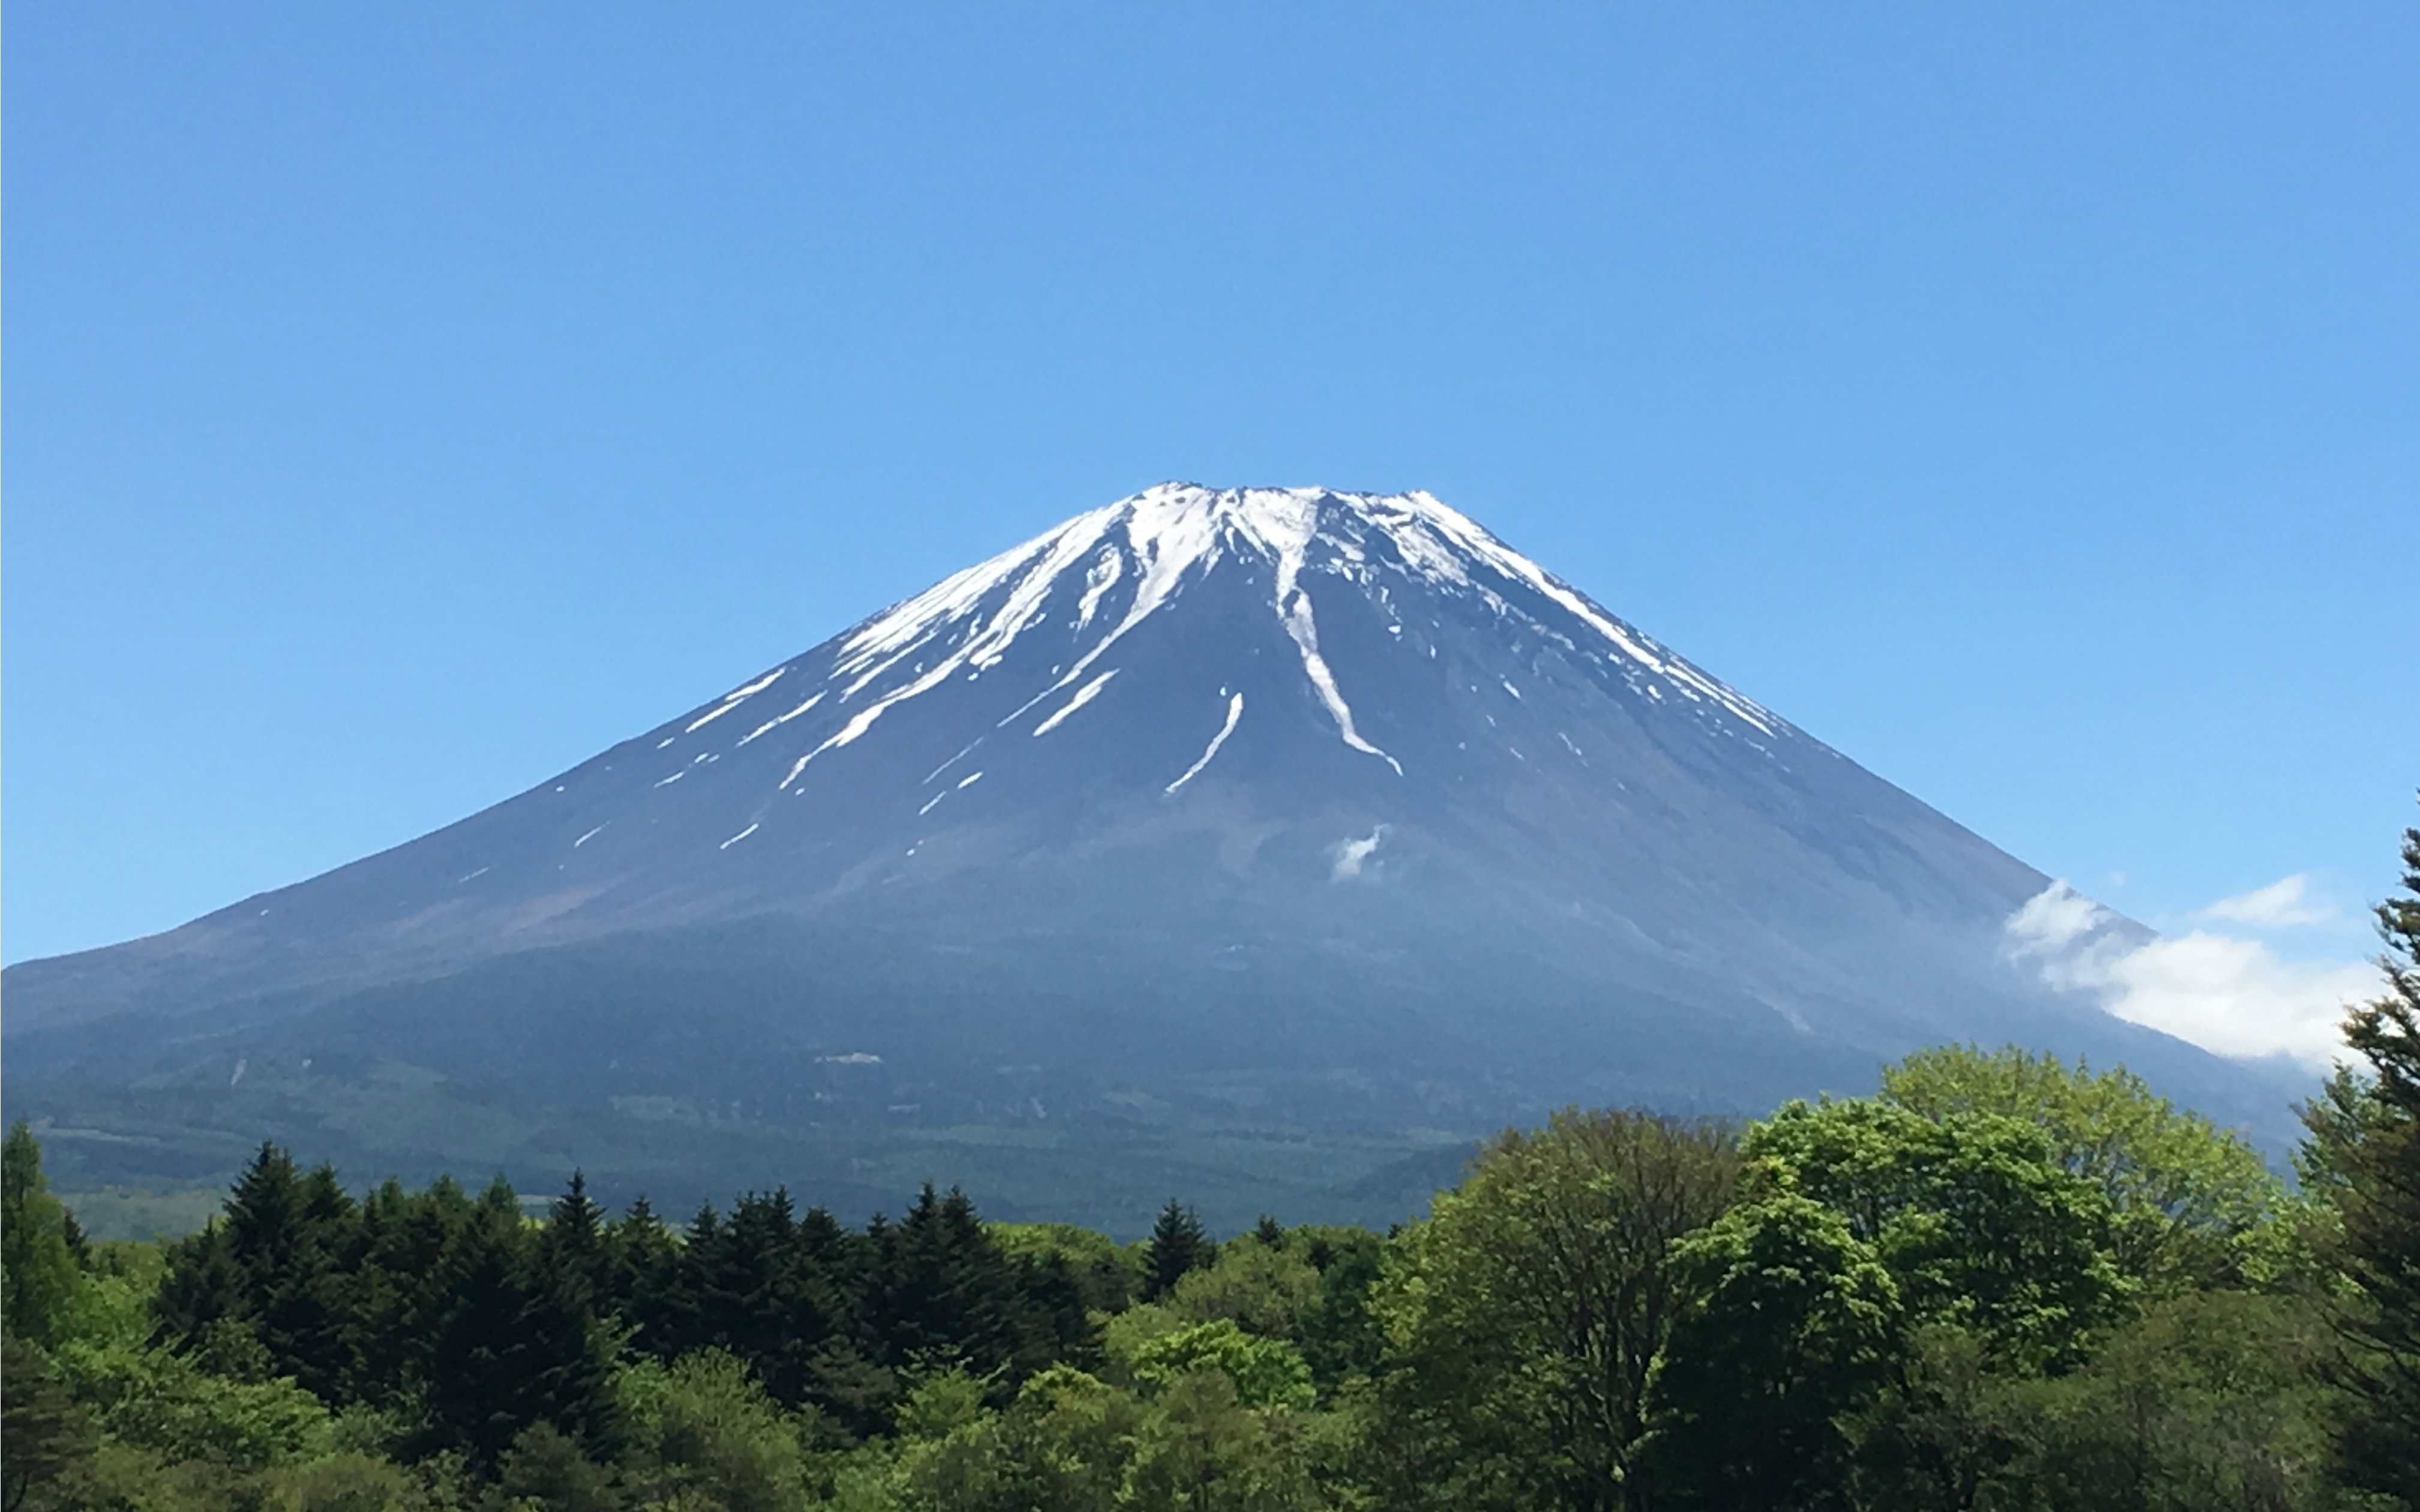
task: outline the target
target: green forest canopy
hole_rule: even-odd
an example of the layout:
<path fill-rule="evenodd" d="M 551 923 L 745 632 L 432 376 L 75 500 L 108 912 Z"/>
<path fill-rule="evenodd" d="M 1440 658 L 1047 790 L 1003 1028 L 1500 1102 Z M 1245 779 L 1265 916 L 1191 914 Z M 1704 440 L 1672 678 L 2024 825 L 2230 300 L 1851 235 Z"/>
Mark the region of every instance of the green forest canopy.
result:
<path fill-rule="evenodd" d="M 207 1229 L 168 1243 L 89 1242 L 44 1183 L 38 1140 L 21 1122 L 0 1150 L 0 1334 L 6 1336 L 0 1512 L 75 1508 L 1049 1509 L 1202 1509 L 2386 1508 L 2420 1506 L 2420 830 L 2406 834 L 2404 896 L 2381 907 L 2386 991 L 2346 1022 L 2355 1057 L 2312 1103 L 2290 1189 L 2240 1139 L 2159 1099 L 2138 1078 L 2010 1050 L 1928 1050 L 1888 1069 L 1875 1097 L 1790 1103 L 1744 1128 L 1630 1110 L 1574 1111 L 1494 1139 L 1427 1218 L 1389 1232 L 1270 1222 L 1220 1242 L 1172 1200 L 1148 1241 L 1126 1245 L 1077 1227 L 985 1224 L 964 1194 L 926 1189 L 902 1215 L 852 1229 L 775 1190 L 670 1223 L 644 1204 L 609 1216 L 578 1180 L 535 1221 L 505 1183 L 347 1192 L 333 1172 L 264 1146 Z"/>

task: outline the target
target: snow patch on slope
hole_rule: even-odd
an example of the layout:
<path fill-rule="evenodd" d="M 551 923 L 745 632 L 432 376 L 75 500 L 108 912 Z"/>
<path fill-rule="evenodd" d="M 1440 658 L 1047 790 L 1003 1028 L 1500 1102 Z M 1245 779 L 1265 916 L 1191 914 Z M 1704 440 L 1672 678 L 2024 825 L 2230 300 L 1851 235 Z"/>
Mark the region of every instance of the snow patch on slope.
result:
<path fill-rule="evenodd" d="M 1207 766 L 1237 726 L 1244 707 L 1244 694 L 1239 691 L 1232 694 L 1224 722 L 1202 753 L 1181 776 L 1164 789 L 1165 794 L 1173 795 Z"/>
<path fill-rule="evenodd" d="M 1081 688 L 1062 707 L 1034 728 L 1032 734 L 1038 737 L 1050 732 L 1094 699 L 1117 673 L 1117 670 L 1113 669 L 1103 673 Z"/>

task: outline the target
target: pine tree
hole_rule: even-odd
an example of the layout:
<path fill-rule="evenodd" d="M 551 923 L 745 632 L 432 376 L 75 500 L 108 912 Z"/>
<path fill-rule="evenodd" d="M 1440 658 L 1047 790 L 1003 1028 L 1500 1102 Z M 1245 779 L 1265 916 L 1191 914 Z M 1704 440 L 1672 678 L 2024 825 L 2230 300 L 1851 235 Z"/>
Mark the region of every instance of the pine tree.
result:
<path fill-rule="evenodd" d="M 1159 1214 L 1144 1253 L 1145 1299 L 1153 1301 L 1169 1293 L 1187 1272 L 1209 1265 L 1216 1258 L 1216 1248 L 1192 1210 L 1171 1197 Z"/>
<path fill-rule="evenodd" d="M 594 1311 L 604 1311 L 601 1303 L 609 1283 L 610 1262 L 601 1210 L 587 1195 L 584 1172 L 575 1169 L 564 1195 L 551 1205 L 546 1228 L 537 1246 L 536 1263 L 553 1286 L 579 1299 L 581 1305 Z"/>
<path fill-rule="evenodd" d="M 225 1211 L 231 1252 L 247 1275 L 247 1289 L 256 1293 L 266 1289 L 270 1278 L 292 1267 L 302 1230 L 303 1203 L 301 1176 L 289 1153 L 272 1142 L 264 1142 L 237 1180 Z"/>
<path fill-rule="evenodd" d="M 672 1233 L 643 1195 L 606 1231 L 607 1275 L 606 1295 L 599 1307 L 628 1328 L 632 1347 L 668 1361 L 674 1354 L 671 1310 L 683 1252 Z"/>
<path fill-rule="evenodd" d="M 323 1163 L 304 1175 L 300 1184 L 300 1234 L 293 1270 L 276 1279 L 262 1303 L 259 1334 L 274 1355 L 288 1360 L 299 1382 L 331 1403 L 348 1402 L 359 1371 L 353 1320 L 355 1313 L 354 1278 L 362 1258 L 362 1234 L 358 1207 L 343 1189 L 333 1166 Z"/>
<path fill-rule="evenodd" d="M 549 1227 L 536 1243 L 521 1245 L 519 1308 L 514 1326 L 517 1362 L 525 1374 L 520 1428 L 548 1425 L 581 1444 L 593 1458 L 611 1459 L 623 1448 L 622 1424 L 611 1386 L 613 1335 L 597 1304 L 605 1272 L 605 1255 L 595 1205 L 586 1197 L 584 1179 L 576 1171 L 568 1192 L 552 1206 Z"/>
<path fill-rule="evenodd" d="M 525 1367 L 518 1357 L 521 1305 L 519 1202 L 501 1178 L 482 1195 L 443 1260 L 439 1295 L 442 1301 L 425 1319 L 417 1374 L 428 1420 L 415 1447 L 421 1451 L 453 1450 L 482 1469 L 490 1468 L 528 1421 Z"/>
<path fill-rule="evenodd" d="M 379 1404 L 402 1408 L 417 1397 L 428 1374 L 434 1339 L 457 1301 L 447 1288 L 456 1255 L 477 1212 L 472 1198 L 451 1177 L 441 1177 L 423 1191 L 409 1194 L 393 1179 L 375 1190 L 364 1204 L 362 1258 L 355 1289 L 358 1361 L 357 1397 Z"/>
<path fill-rule="evenodd" d="M 668 1361 L 713 1343 L 720 1319 L 709 1314 L 709 1279 L 722 1262 L 721 1251 L 724 1236 L 721 1217 L 710 1202 L 704 1202 L 687 1225 L 667 1286 L 660 1296 L 649 1327 L 658 1354 Z"/>
<path fill-rule="evenodd" d="M 1064 1254 L 1054 1253 L 1016 1264 L 1016 1289 L 1021 1300 L 1018 1323 L 1019 1353 L 1014 1364 L 1015 1372 L 1021 1380 L 1060 1362 L 1089 1371 L 1098 1368 L 1099 1332 L 1091 1319 L 1083 1279 Z"/>
<path fill-rule="evenodd" d="M 218 1314 L 248 1324 L 276 1374 L 290 1376 L 331 1403 L 345 1401 L 356 1376 L 349 1270 L 359 1260 L 360 1228 L 357 1210 L 327 1165 L 302 1174 L 285 1149 L 265 1142 L 236 1183 L 225 1214 L 225 1247 L 238 1278 L 239 1297 Z M 193 1299 L 187 1299 L 179 1311 L 193 1312 Z"/>
<path fill-rule="evenodd" d="M 50 1488 L 54 1496 L 81 1480 L 95 1458 L 98 1436 L 87 1415 L 66 1386 L 53 1377 L 48 1360 L 36 1346 L 12 1334 L 0 1340 L 0 1443 L 5 1443 L 5 1455 L 0 1455 L 0 1512 L 19 1512 L 36 1489 Z"/>
<path fill-rule="evenodd" d="M 2341 1448 L 2348 1480 L 2420 1506 L 2420 829 L 2408 829 L 2402 845 L 2404 895 L 2380 904 L 2375 912 L 2386 949 L 2380 959 L 2388 990 L 2378 999 L 2351 1010 L 2345 1024 L 2346 1041 L 2368 1063 L 2367 1086 L 2356 1088 L 2341 1078 L 2329 1096 L 2304 1113 L 2315 1147 L 2305 1163 L 2321 1170 L 2342 1223 L 2336 1258 L 2360 1301 L 2343 1312 L 2339 1325 L 2350 1346 L 2340 1378 L 2359 1404 L 2342 1428 Z"/>
<path fill-rule="evenodd" d="M 866 1297 L 866 1312 L 876 1327 L 876 1358 L 894 1369 L 954 1361 L 979 1376 L 1011 1365 L 1021 1352 L 1021 1298 L 1012 1268 L 981 1223 L 970 1201 L 954 1187 L 944 1196 L 927 1182 L 915 1204 L 897 1224 L 878 1227 Z"/>
<path fill-rule="evenodd" d="M 231 1314 L 248 1324 L 277 1375 L 289 1375 L 327 1401 L 343 1402 L 358 1373 L 347 1318 L 353 1310 L 349 1296 L 349 1262 L 358 1261 L 360 1232 L 357 1211 L 327 1165 L 302 1174 L 285 1149 L 266 1142 L 237 1181 L 225 1211 L 226 1251 L 240 1277 L 240 1302 Z"/>
<path fill-rule="evenodd" d="M 695 1293 L 706 1340 L 729 1350 L 749 1365 L 775 1399 L 793 1405 L 804 1399 L 812 1357 L 833 1331 L 838 1310 L 829 1283 L 806 1255 L 786 1189 L 743 1195 L 726 1222 L 706 1242 L 694 1243 Z"/>
<path fill-rule="evenodd" d="M 207 1227 L 167 1247 L 167 1270 L 153 1308 L 159 1324 L 155 1341 L 177 1348 L 181 1352 L 197 1350 L 212 1328 L 225 1322 L 241 1323 L 247 1313 L 245 1272 L 235 1260 L 225 1218 L 215 1216 Z"/>

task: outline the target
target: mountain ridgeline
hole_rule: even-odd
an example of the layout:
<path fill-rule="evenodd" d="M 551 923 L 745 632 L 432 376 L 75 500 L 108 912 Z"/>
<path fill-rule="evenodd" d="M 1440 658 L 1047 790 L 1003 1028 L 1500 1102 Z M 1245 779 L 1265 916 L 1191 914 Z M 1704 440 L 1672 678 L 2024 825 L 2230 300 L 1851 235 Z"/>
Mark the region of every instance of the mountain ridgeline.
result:
<path fill-rule="evenodd" d="M 1180 1188 L 1215 1217 L 1387 1218 L 1450 1177 L 1477 1135 L 1568 1102 L 1726 1113 L 1822 1089 L 1864 1090 L 1881 1061 L 1928 1042 L 2007 1041 L 2131 1065 L 2226 1121 L 2282 1127 L 2285 1105 L 2266 1079 L 2053 991 L 2007 949 L 2006 921 L 2051 881 L 1644 636 L 1434 497 L 1168 485 L 1094 511 L 970 568 L 520 795 L 428 836 L 141 941 L 12 967 L 6 976 L 8 1104 L 47 1130 L 65 1180 L 164 1184 L 219 1179 L 265 1134 L 326 1150 L 363 1174 L 506 1166 L 535 1183 L 582 1163 L 603 1195 L 684 1200 L 768 1173 L 826 1172 L 814 1199 L 862 1210 L 929 1177 L 991 1192 L 1003 1211 L 1133 1227 Z"/>

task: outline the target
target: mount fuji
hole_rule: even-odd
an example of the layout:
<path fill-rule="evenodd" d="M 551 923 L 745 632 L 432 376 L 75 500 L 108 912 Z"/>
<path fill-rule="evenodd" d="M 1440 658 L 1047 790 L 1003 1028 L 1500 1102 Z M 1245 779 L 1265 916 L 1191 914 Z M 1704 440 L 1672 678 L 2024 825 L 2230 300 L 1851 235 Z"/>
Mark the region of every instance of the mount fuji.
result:
<path fill-rule="evenodd" d="M 1787 1095 L 1870 1087 L 1877 1063 L 1927 1042 L 2007 1041 L 2128 1064 L 2224 1120 L 2274 1129 L 2284 1105 L 2269 1080 L 2055 991 L 2009 949 L 2008 920 L 2053 883 L 1632 627 L 1434 497 L 1165 485 L 1089 513 L 963 572 L 520 795 L 424 838 L 140 941 L 11 967 L 5 977 L 8 1101 L 48 1129 L 68 1180 L 159 1184 L 214 1179 L 265 1134 L 365 1176 L 506 1166 L 535 1186 L 583 1164 L 600 1190 L 675 1200 L 776 1180 L 840 1206 L 875 1206 L 923 1176 L 963 1181 L 994 1210 L 1129 1227 L 1173 1190 L 1215 1218 L 1395 1216 L 1454 1167 L 1475 1134 L 1569 1101 L 1752 1113 Z"/>

